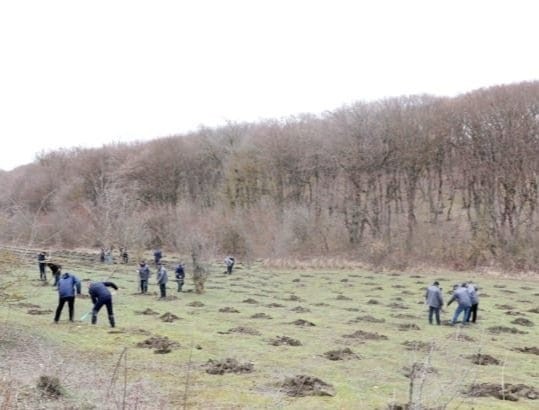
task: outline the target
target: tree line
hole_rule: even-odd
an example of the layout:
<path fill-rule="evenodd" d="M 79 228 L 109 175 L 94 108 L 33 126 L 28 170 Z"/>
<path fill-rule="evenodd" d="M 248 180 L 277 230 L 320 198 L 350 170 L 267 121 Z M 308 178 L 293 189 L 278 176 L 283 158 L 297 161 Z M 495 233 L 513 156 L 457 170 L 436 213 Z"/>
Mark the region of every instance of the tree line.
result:
<path fill-rule="evenodd" d="M 232 253 L 245 257 L 342 257 L 398 267 L 417 263 L 463 268 L 494 265 L 513 270 L 536 270 L 539 262 L 538 188 L 539 156 L 539 81 L 487 88 L 450 98 L 425 95 L 406 96 L 353 104 L 319 115 L 303 115 L 254 123 L 230 123 L 220 128 L 202 128 L 189 134 L 157 139 L 147 143 L 113 144 L 94 149 L 65 149 L 40 154 L 33 163 L 0 174 L 0 224 L 5 241 L 69 247 L 89 247 L 113 244 L 139 249 L 162 245 L 187 254 L 196 240 L 211 255 Z"/>

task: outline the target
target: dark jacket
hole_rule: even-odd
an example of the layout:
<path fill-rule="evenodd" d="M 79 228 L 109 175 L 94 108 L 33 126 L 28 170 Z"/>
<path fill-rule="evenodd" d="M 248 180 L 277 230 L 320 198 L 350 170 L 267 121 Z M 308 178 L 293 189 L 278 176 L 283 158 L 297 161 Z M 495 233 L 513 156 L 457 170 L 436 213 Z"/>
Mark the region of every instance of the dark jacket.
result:
<path fill-rule="evenodd" d="M 93 282 L 89 288 L 89 293 L 94 304 L 99 300 L 107 300 L 112 298 L 111 294 L 107 287 L 111 287 L 115 289 L 119 288 L 112 282 Z"/>
<path fill-rule="evenodd" d="M 47 265 L 50 269 L 54 275 L 59 274 L 59 273 L 61 269 L 61 265 L 56 264 L 52 263 L 48 263 Z"/>
<path fill-rule="evenodd" d="M 138 271 L 140 279 L 141 280 L 148 280 L 150 276 L 150 272 L 149 268 L 147 264 L 143 264 L 145 265 L 141 267 L 139 267 Z"/>
<path fill-rule="evenodd" d="M 438 286 L 434 285 L 432 285 L 427 288 L 426 294 L 425 296 L 427 305 L 434 308 L 438 308 L 443 307 L 443 299 L 442 294 Z"/>
<path fill-rule="evenodd" d="M 176 279 L 183 280 L 185 276 L 184 266 L 181 264 L 179 264 L 176 269 L 175 272 Z"/>
<path fill-rule="evenodd" d="M 471 284 L 468 284 L 467 289 L 470 296 L 471 301 L 472 305 L 478 304 L 479 302 L 479 297 L 477 291 L 476 286 Z"/>
<path fill-rule="evenodd" d="M 75 288 L 77 294 L 80 295 L 81 293 L 81 283 L 79 279 L 75 275 L 65 272 L 60 279 L 58 283 L 58 292 L 60 297 L 71 297 L 75 296 Z"/>
<path fill-rule="evenodd" d="M 454 290 L 453 295 L 448 304 L 449 306 L 453 301 L 457 301 L 459 305 L 462 305 L 466 307 L 471 307 L 472 304 L 471 301 L 470 295 L 467 288 L 463 286 L 461 286 Z"/>
<path fill-rule="evenodd" d="M 38 258 L 37 258 L 39 263 L 43 263 L 44 265 L 46 258 L 46 254 L 42 252 L 38 254 Z"/>

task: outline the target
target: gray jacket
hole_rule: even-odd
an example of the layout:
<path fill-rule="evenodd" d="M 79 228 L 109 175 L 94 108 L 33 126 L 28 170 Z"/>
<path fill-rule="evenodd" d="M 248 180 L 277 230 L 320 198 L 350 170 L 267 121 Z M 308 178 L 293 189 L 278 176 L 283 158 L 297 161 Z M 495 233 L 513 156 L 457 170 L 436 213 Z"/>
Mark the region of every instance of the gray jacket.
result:
<path fill-rule="evenodd" d="M 140 279 L 141 280 L 148 280 L 150 276 L 150 272 L 149 268 L 147 264 L 144 264 L 144 266 L 139 267 L 138 271 Z"/>
<path fill-rule="evenodd" d="M 439 308 L 443 307 L 443 299 L 442 294 L 438 286 L 434 285 L 430 285 L 427 289 L 425 296 L 427 305 L 434 308 Z"/>
<path fill-rule="evenodd" d="M 472 305 L 478 304 L 479 302 L 479 298 L 476 287 L 477 286 L 470 284 L 469 283 L 466 289 L 467 289 L 470 296 L 471 301 Z"/>
<path fill-rule="evenodd" d="M 458 304 L 466 307 L 471 307 L 472 304 L 470 295 L 468 291 L 467 287 L 463 287 L 461 286 L 454 290 L 453 295 L 449 302 L 448 301 L 448 305 L 452 303 L 455 299 L 458 303 Z"/>
<path fill-rule="evenodd" d="M 168 277 L 167 272 L 163 266 L 161 266 L 158 271 L 157 274 L 157 283 L 160 284 L 166 284 L 168 280 Z"/>

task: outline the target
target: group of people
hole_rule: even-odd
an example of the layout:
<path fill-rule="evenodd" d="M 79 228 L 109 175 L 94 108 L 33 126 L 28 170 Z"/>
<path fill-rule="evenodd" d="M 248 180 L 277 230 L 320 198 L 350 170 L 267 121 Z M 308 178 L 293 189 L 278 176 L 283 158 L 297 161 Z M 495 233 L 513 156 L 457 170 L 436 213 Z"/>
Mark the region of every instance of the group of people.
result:
<path fill-rule="evenodd" d="M 50 261 L 46 252 L 39 252 L 37 259 L 39 268 L 40 280 L 47 281 L 46 274 L 46 265 L 50 268 L 54 278 L 53 286 L 57 288 L 59 297 L 58 304 L 54 318 L 54 323 L 58 323 L 65 304 L 67 303 L 69 312 L 69 321 L 74 322 L 75 295 L 81 295 L 81 280 L 69 271 L 62 274 L 62 266 Z M 96 282 L 88 281 L 88 289 L 93 305 L 91 313 L 91 323 L 96 325 L 98 312 L 104 305 L 107 310 L 110 326 L 115 328 L 115 322 L 112 301 L 112 295 L 108 288 L 118 289 L 115 283 L 108 281 Z M 156 249 L 154 253 L 154 260 L 157 270 L 157 276 L 156 281 L 160 289 L 160 299 L 166 299 L 166 287 L 168 280 L 168 275 L 163 262 L 161 250 Z M 140 290 L 142 294 L 148 293 L 148 282 L 151 276 L 150 268 L 145 260 L 141 260 L 137 271 L 140 281 Z M 182 292 L 185 276 L 185 263 L 179 262 L 175 269 L 175 279 L 177 283 L 177 291 Z M 234 257 L 229 255 L 225 259 L 226 273 L 231 275 L 235 262 Z M 101 253 L 101 261 L 105 263 L 110 252 L 102 248 Z M 127 263 L 127 252 L 126 248 L 120 248 L 124 263 Z"/>
<path fill-rule="evenodd" d="M 462 313 L 462 323 L 466 324 L 470 322 L 476 323 L 479 300 L 478 289 L 477 285 L 470 283 L 463 282 L 463 283 L 454 285 L 451 299 L 448 301 L 447 306 L 451 305 L 455 300 L 458 304 L 450 324 L 455 325 Z M 433 324 L 433 316 L 435 317 L 437 325 L 441 325 L 440 316 L 440 312 L 444 305 L 442 291 L 437 280 L 432 285 L 427 288 L 425 296 L 425 302 L 429 308 L 428 320 L 430 324 Z"/>
<path fill-rule="evenodd" d="M 112 264 L 114 260 L 113 255 L 113 247 L 109 248 L 101 248 L 100 255 L 100 262 L 103 263 Z M 119 255 L 122 262 L 122 263 L 127 264 L 129 260 L 129 255 L 127 249 L 128 248 L 120 247 L 119 250 Z"/>

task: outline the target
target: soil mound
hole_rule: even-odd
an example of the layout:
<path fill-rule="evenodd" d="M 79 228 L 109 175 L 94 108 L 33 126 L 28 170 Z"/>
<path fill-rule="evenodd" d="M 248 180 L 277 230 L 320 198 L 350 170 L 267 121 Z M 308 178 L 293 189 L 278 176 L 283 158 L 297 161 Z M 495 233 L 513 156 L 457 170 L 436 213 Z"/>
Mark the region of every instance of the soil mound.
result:
<path fill-rule="evenodd" d="M 297 302 L 303 301 L 299 296 L 295 295 L 291 295 L 287 298 L 282 300 L 293 301 L 299 301 Z"/>
<path fill-rule="evenodd" d="M 343 300 L 348 301 L 352 300 L 352 298 L 342 295 L 338 295 L 336 298 L 336 300 Z"/>
<path fill-rule="evenodd" d="M 530 327 L 534 326 L 534 323 L 526 318 L 521 317 L 512 321 L 511 323 L 523 326 Z"/>
<path fill-rule="evenodd" d="M 531 400 L 535 400 L 538 398 L 539 392 L 533 387 L 522 384 L 506 384 L 502 385 L 497 383 L 481 383 L 479 384 L 472 384 L 466 392 L 464 392 L 467 396 L 476 397 L 494 397 L 502 400 L 513 401 L 517 401 L 521 398 L 526 398 Z"/>
<path fill-rule="evenodd" d="M 236 359 L 228 358 L 223 361 L 220 361 L 209 359 L 205 366 L 206 368 L 206 373 L 216 375 L 222 375 L 226 373 L 248 373 L 252 372 L 254 367 L 253 363 L 247 362 L 243 363 L 239 363 Z"/>
<path fill-rule="evenodd" d="M 499 365 L 500 361 L 492 356 L 491 356 L 487 354 L 482 354 L 478 353 L 467 357 L 467 358 L 471 359 L 472 363 L 479 365 Z"/>
<path fill-rule="evenodd" d="M 297 306 L 291 309 L 291 311 L 298 313 L 304 313 L 311 312 L 311 310 L 307 308 L 301 306 Z"/>
<path fill-rule="evenodd" d="M 269 343 L 270 345 L 277 346 L 285 345 L 292 346 L 301 346 L 302 344 L 299 340 L 295 339 L 285 336 L 278 336 L 275 338 L 270 340 Z"/>
<path fill-rule="evenodd" d="M 514 350 L 523 353 L 528 353 L 532 354 L 539 355 L 539 348 L 537 347 L 526 347 L 522 348 L 516 348 L 512 350 Z"/>
<path fill-rule="evenodd" d="M 173 322 L 176 320 L 181 319 L 181 318 L 169 312 L 167 312 L 160 316 L 160 319 L 164 322 Z"/>
<path fill-rule="evenodd" d="M 258 301 L 254 300 L 256 299 L 249 298 L 244 300 L 243 299 L 242 303 L 254 304 L 258 304 Z"/>
<path fill-rule="evenodd" d="M 142 342 L 137 343 L 136 347 L 154 349 L 154 353 L 164 354 L 171 352 L 173 348 L 176 348 L 180 346 L 177 342 L 172 341 L 165 336 L 164 337 L 160 336 L 154 336 L 147 339 Z"/>
<path fill-rule="evenodd" d="M 533 313 L 539 313 L 539 308 L 535 308 L 528 310 L 528 312 Z"/>
<path fill-rule="evenodd" d="M 285 307 L 284 305 L 277 303 L 271 303 L 265 306 L 268 306 L 266 307 L 273 308 L 280 308 Z"/>
<path fill-rule="evenodd" d="M 527 334 L 527 332 L 524 332 L 519 330 L 515 328 L 511 328 L 503 326 L 494 326 L 496 327 L 492 327 L 488 328 L 489 332 L 493 333 L 494 334 L 506 333 L 517 334 Z"/>
<path fill-rule="evenodd" d="M 360 330 L 357 331 L 351 334 L 345 335 L 342 336 L 345 338 L 349 338 L 365 340 L 388 340 L 387 336 L 376 333 L 367 332 Z"/>
<path fill-rule="evenodd" d="M 317 326 L 314 323 L 303 319 L 299 319 L 290 323 L 296 325 L 298 326 L 309 327 Z"/>
<path fill-rule="evenodd" d="M 373 299 L 369 299 L 367 302 L 367 304 L 376 305 L 380 304 L 377 300 Z"/>
<path fill-rule="evenodd" d="M 347 348 L 342 349 L 332 350 L 324 353 L 324 356 L 328 359 L 333 361 L 342 360 L 360 359 L 360 356 L 354 353 L 351 349 Z"/>
<path fill-rule="evenodd" d="M 315 377 L 304 375 L 297 375 L 293 377 L 287 377 L 280 385 L 280 390 L 284 392 L 289 396 L 294 397 L 317 396 L 334 396 L 336 393 L 333 386 Z"/>
<path fill-rule="evenodd" d="M 203 303 L 199 301 L 195 301 L 190 303 L 186 306 L 195 307 L 201 307 L 205 306 L 204 303 Z"/>
<path fill-rule="evenodd" d="M 159 315 L 159 313 L 149 308 L 146 309 L 142 311 L 135 311 L 136 314 L 143 315 Z"/>
<path fill-rule="evenodd" d="M 252 328 L 240 326 L 238 327 L 229 329 L 228 331 L 224 332 L 219 332 L 217 333 L 224 334 L 237 333 L 251 335 L 258 335 L 262 334 L 257 330 Z"/>
<path fill-rule="evenodd" d="M 224 307 L 219 309 L 219 312 L 224 313 L 240 313 L 239 310 L 236 309 L 232 307 Z"/>
<path fill-rule="evenodd" d="M 271 319 L 273 318 L 269 315 L 263 312 L 259 313 L 257 313 L 251 316 L 250 318 L 255 319 Z"/>
<path fill-rule="evenodd" d="M 400 331 L 419 330 L 421 330 L 419 326 L 413 323 L 409 323 L 405 324 L 399 324 L 398 329 Z"/>
<path fill-rule="evenodd" d="M 34 309 L 29 309 L 27 312 L 27 314 L 34 315 L 44 315 L 51 314 L 53 311 L 49 309 L 36 309 L 32 308 Z"/>

